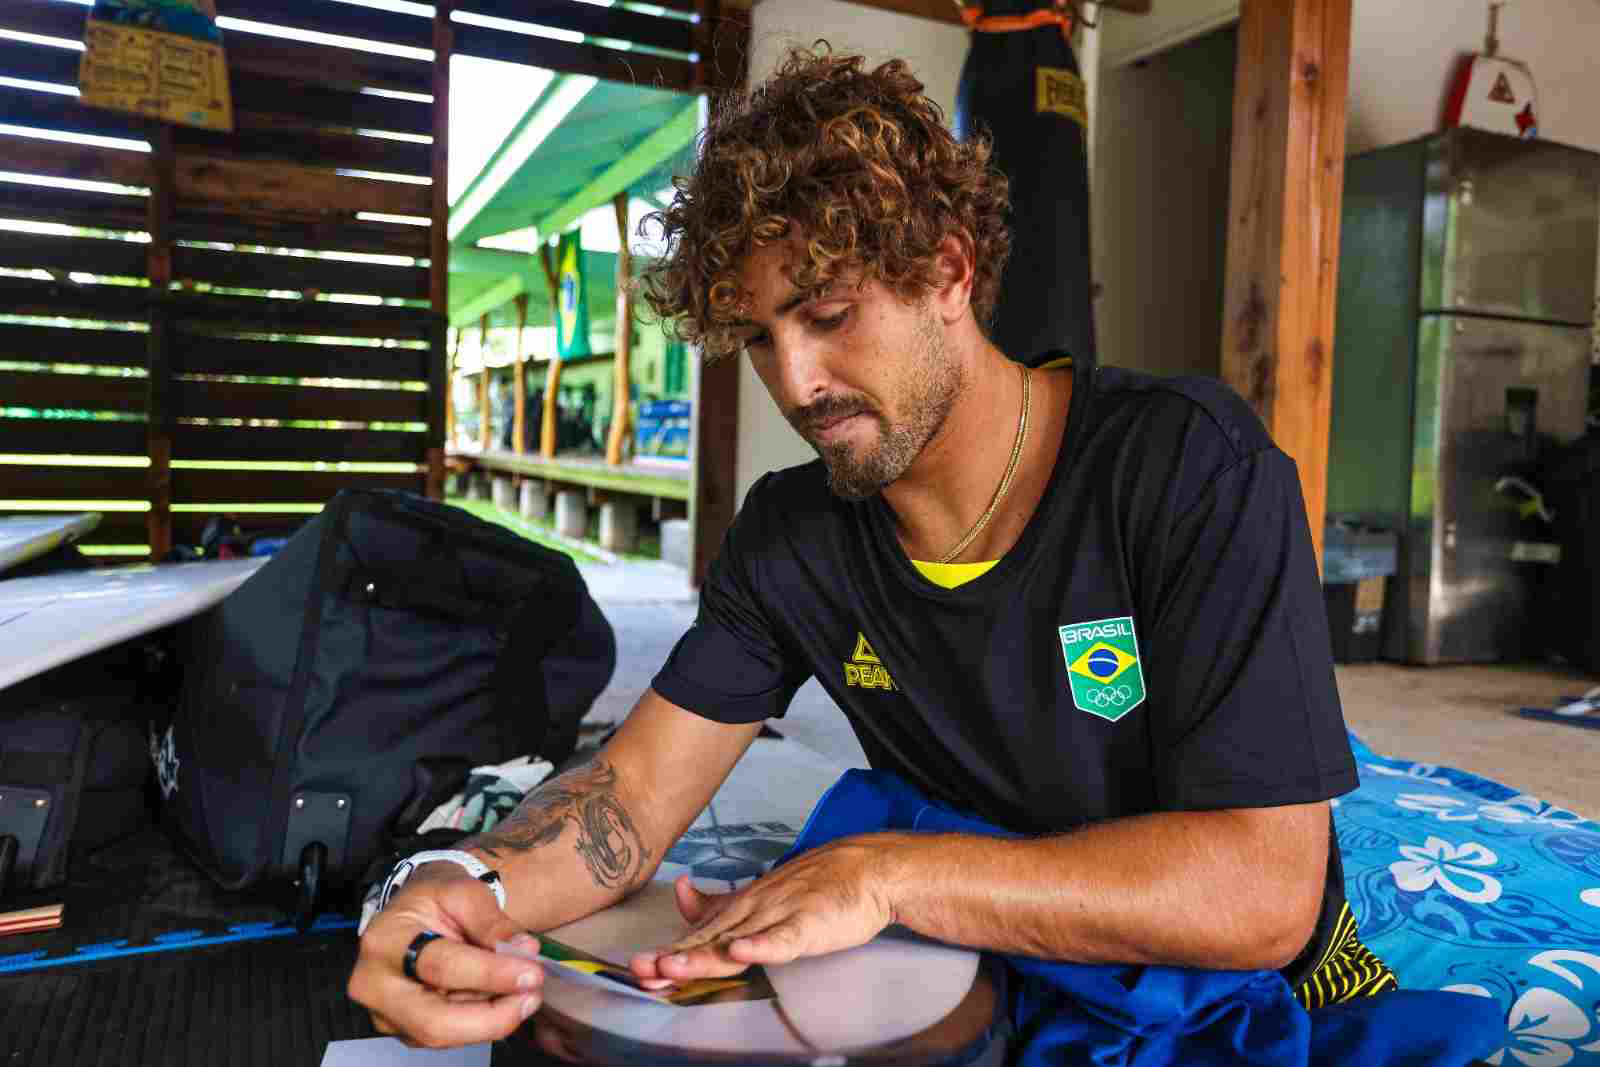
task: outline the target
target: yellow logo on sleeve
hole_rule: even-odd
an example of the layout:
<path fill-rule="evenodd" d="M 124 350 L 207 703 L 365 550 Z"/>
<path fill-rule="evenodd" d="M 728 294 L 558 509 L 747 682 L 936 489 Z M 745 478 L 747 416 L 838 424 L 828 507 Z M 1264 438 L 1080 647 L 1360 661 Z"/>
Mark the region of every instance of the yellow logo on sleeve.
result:
<path fill-rule="evenodd" d="M 846 686 L 896 691 L 898 687 L 863 634 L 858 631 L 858 638 L 850 660 L 843 665 Z"/>

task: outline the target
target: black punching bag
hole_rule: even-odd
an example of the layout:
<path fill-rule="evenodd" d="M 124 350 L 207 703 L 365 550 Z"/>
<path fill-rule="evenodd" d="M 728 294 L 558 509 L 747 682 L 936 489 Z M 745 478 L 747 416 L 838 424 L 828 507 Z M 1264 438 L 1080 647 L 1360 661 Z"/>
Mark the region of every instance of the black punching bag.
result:
<path fill-rule="evenodd" d="M 990 339 L 1011 358 L 1034 366 L 1065 354 L 1084 361 L 1095 357 L 1091 298 L 1086 96 L 1074 54 L 1059 24 L 1049 23 L 1030 29 L 1005 32 L 974 31 L 958 85 L 954 126 L 957 137 L 964 139 L 974 130 L 987 130 L 994 141 L 994 162 L 1010 181 L 1012 251 L 1003 276 Z M 1048 0 L 986 0 L 984 17 L 1024 16 L 1048 6 Z"/>

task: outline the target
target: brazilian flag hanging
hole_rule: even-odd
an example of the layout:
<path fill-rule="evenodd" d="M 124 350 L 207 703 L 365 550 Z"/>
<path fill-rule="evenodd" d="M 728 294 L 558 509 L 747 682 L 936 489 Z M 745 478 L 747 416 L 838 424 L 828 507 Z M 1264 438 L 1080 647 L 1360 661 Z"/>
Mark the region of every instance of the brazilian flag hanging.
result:
<path fill-rule="evenodd" d="M 588 338 L 590 330 L 587 291 L 579 231 L 575 230 L 561 236 L 557 247 L 558 303 L 555 316 L 557 331 L 557 355 L 562 359 L 592 354 Z"/>

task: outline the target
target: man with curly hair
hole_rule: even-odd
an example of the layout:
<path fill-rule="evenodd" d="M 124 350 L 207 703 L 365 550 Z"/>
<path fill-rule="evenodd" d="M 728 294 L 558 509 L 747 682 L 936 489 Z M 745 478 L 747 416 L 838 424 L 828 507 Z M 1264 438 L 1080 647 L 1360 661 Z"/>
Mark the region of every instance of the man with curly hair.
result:
<path fill-rule="evenodd" d="M 765 476 L 751 490 L 702 592 L 700 614 L 627 720 L 594 760 L 541 786 L 504 823 L 460 846 L 470 861 L 426 863 L 367 930 L 350 990 L 383 1031 L 438 1045 L 504 1035 L 539 1005 L 538 968 L 488 949 L 603 908 L 646 882 L 770 717 L 781 716 L 799 685 L 815 676 L 846 712 L 874 768 L 893 772 L 932 800 L 1021 836 L 889 833 L 844 838 L 805 854 L 735 893 L 710 897 L 679 881 L 679 905 L 697 928 L 681 942 L 632 961 L 641 978 L 683 981 L 860 945 L 894 922 L 944 942 L 1051 960 L 1282 970 L 1306 1005 L 1392 986 L 1394 977 L 1354 939 L 1330 831 L 1329 799 L 1357 785 L 1334 682 L 1320 589 L 1295 468 L 1238 398 L 1216 382 L 1166 379 L 995 349 L 984 333 L 1008 250 L 1006 187 L 982 139 L 958 143 L 903 62 L 877 67 L 824 49 L 793 51 L 772 79 L 713 116 L 695 167 L 661 217 L 669 249 L 644 280 L 651 305 L 710 358 L 746 356 L 786 419 L 818 452 L 818 462 Z M 505 910 L 473 875 L 485 867 L 497 872 Z"/>

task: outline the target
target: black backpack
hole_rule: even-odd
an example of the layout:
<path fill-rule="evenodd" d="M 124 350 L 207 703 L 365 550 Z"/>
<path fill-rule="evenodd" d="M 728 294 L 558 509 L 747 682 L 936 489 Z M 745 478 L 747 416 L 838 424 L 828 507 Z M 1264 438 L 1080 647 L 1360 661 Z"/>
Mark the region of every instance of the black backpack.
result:
<path fill-rule="evenodd" d="M 225 889 L 241 889 L 266 880 L 294 879 L 297 918 L 308 923 L 328 887 L 352 886 L 371 862 L 409 829 L 396 823 L 463 782 L 470 767 L 542 752 L 550 726 L 541 662 L 552 648 L 568 640 L 586 595 L 571 559 L 458 509 L 402 492 L 342 491 L 257 572 L 192 626 L 182 696 L 170 723 L 151 723 L 151 746 L 166 811 L 194 859 Z"/>

